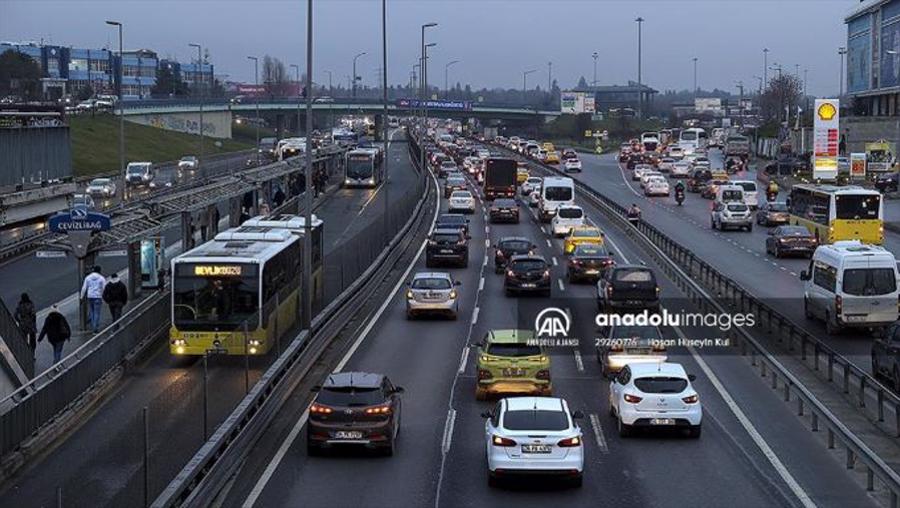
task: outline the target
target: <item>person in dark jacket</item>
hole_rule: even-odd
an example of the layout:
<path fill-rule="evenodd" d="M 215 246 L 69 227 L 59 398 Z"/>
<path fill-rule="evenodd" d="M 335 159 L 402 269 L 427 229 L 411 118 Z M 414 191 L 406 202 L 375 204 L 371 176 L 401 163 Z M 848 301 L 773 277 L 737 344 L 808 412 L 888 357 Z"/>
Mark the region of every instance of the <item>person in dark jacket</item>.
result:
<path fill-rule="evenodd" d="M 103 294 L 103 299 L 109 307 L 113 321 L 117 321 L 122 316 L 122 311 L 128 300 L 128 293 L 127 288 L 115 272 L 110 278 L 105 287 Z"/>
<path fill-rule="evenodd" d="M 55 303 L 51 308 L 50 312 L 45 319 L 42 329 L 38 337 L 38 342 L 42 342 L 45 335 L 53 348 L 54 364 L 61 360 L 64 343 L 70 339 L 71 335 L 71 329 L 66 319 L 59 311 L 58 307 Z"/>
<path fill-rule="evenodd" d="M 36 313 L 34 305 L 27 293 L 22 293 L 20 300 L 15 310 L 14 318 L 17 323 L 19 328 L 26 340 L 33 353 L 36 348 L 36 337 L 37 333 L 36 324 Z"/>

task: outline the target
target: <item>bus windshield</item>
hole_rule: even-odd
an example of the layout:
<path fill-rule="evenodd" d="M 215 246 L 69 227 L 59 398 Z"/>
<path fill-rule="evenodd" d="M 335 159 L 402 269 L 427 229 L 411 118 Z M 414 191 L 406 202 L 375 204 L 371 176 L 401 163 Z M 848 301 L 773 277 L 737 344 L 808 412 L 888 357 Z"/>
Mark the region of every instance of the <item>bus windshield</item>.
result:
<path fill-rule="evenodd" d="M 689 131 L 684 131 L 681 133 L 680 140 L 683 141 L 695 141 L 698 139 L 696 131 L 692 131 L 688 130 Z"/>
<path fill-rule="evenodd" d="M 173 314 L 174 325 L 180 330 L 206 330 L 212 327 L 222 330 L 234 330 L 259 310 L 259 284 L 257 267 L 248 265 L 211 266 L 189 263 L 177 264 L 173 292 L 174 307 Z M 255 328 L 255 324 L 251 324 L 250 328 Z"/>
<path fill-rule="evenodd" d="M 878 219 L 881 197 L 882 196 L 873 194 L 874 195 L 847 195 L 835 196 L 836 208 L 836 219 L 860 220 L 861 219 Z"/>
<path fill-rule="evenodd" d="M 373 162 L 371 157 L 363 155 L 353 155 L 348 157 L 347 166 L 347 176 L 351 178 L 367 178 L 372 176 L 373 172 Z"/>

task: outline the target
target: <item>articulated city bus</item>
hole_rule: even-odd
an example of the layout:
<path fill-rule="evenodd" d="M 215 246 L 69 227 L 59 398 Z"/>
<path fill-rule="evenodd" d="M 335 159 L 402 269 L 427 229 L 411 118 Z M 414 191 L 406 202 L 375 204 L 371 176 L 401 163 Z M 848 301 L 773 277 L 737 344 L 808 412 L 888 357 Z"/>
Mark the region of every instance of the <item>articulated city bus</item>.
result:
<path fill-rule="evenodd" d="M 264 355 L 270 350 L 278 336 L 296 324 L 302 299 L 300 291 L 302 267 L 303 217 L 277 216 L 265 218 L 252 219 L 240 227 L 220 233 L 213 239 L 173 259 L 171 264 L 173 280 L 171 307 L 170 352 L 176 355 L 203 355 L 208 353 L 238 355 Z M 312 276 L 310 284 L 314 314 L 321 306 L 324 284 L 322 264 L 322 222 L 315 219 L 312 231 Z"/>
<path fill-rule="evenodd" d="M 374 147 L 369 148 L 358 148 L 347 153 L 345 158 L 343 187 L 377 187 L 382 182 L 383 176 L 383 153 L 381 149 Z"/>
<path fill-rule="evenodd" d="M 866 189 L 858 186 L 844 186 L 799 184 L 792 187 L 788 203 L 791 224 L 804 226 L 817 237 L 820 243 L 831 243 L 841 240 L 858 240 L 867 244 L 882 244 L 884 239 L 882 195 L 878 191 Z"/>

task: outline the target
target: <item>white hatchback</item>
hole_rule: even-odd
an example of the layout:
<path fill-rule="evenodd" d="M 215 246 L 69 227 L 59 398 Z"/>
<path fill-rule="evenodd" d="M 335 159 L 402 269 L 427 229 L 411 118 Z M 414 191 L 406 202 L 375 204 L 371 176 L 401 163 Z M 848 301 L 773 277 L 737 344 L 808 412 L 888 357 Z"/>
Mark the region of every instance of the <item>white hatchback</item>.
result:
<path fill-rule="evenodd" d="M 647 196 L 669 196 L 670 192 L 670 187 L 665 177 L 661 176 L 651 176 L 644 186 L 644 194 Z"/>
<path fill-rule="evenodd" d="M 521 193 L 527 196 L 539 188 L 542 182 L 542 178 L 538 177 L 529 177 L 526 181 L 521 184 Z"/>
<path fill-rule="evenodd" d="M 582 162 L 577 158 L 569 158 L 565 159 L 564 166 L 564 170 L 567 172 L 574 171 L 581 172 L 582 168 Z"/>
<path fill-rule="evenodd" d="M 610 383 L 609 394 L 610 414 L 617 419 L 619 435 L 623 437 L 629 437 L 635 428 L 679 428 L 688 430 L 690 437 L 697 438 L 701 435 L 702 409 L 698 395 L 691 383 L 694 379 L 694 375 L 688 375 L 679 363 L 628 363 Z"/>
<path fill-rule="evenodd" d="M 519 475 L 545 474 L 558 476 L 570 480 L 576 488 L 582 485 L 584 462 L 583 433 L 574 420 L 584 417 L 580 410 L 571 413 L 565 399 L 548 397 L 517 397 L 500 399 L 491 412 L 481 413 L 486 420 L 484 431 L 489 478 L 489 485 L 494 486 L 499 479 Z"/>
<path fill-rule="evenodd" d="M 584 214 L 582 207 L 571 205 L 564 205 L 557 208 L 557 213 L 551 221 L 552 234 L 557 237 L 567 236 L 572 228 L 579 227 L 585 225 Z"/>
<path fill-rule="evenodd" d="M 471 192 L 466 190 L 455 191 L 450 195 L 448 207 L 450 213 L 458 212 L 469 213 L 474 213 L 475 209 L 475 199 Z"/>

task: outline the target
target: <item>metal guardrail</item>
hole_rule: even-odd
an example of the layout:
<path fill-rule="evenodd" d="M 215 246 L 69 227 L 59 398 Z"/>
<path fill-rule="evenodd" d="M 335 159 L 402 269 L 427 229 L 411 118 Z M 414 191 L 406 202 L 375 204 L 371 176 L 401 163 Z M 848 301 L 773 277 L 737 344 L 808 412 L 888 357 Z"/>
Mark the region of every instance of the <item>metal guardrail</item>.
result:
<path fill-rule="evenodd" d="M 424 180 L 419 180 L 420 197 L 404 226 L 400 229 L 382 253 L 357 280 L 316 316 L 311 325 L 312 336 L 305 330 L 295 337 L 285 351 L 263 375 L 240 404 L 154 502 L 151 506 L 159 508 L 175 506 L 205 506 L 223 486 L 232 472 L 236 469 L 281 406 L 346 322 L 371 295 L 409 246 L 412 239 L 409 234 L 424 219 L 423 208 L 429 197 L 436 189 Z M 410 142 L 411 152 L 415 142 Z"/>
<path fill-rule="evenodd" d="M 106 374 L 121 363 L 122 359 L 139 344 L 158 335 L 168 327 L 169 304 L 168 291 L 159 291 L 135 305 L 118 321 L 108 326 L 57 363 L 38 375 L 28 383 L 0 401 L 0 457 L 21 446 L 24 441 L 49 422 Z"/>
<path fill-rule="evenodd" d="M 4 303 L 0 300 L 0 336 L 15 358 L 23 372 L 30 380 L 34 375 L 34 353 L 27 343 L 26 338 L 18 326 L 13 316 Z"/>
<path fill-rule="evenodd" d="M 577 190 L 634 238 L 648 247 L 648 251 L 666 268 L 666 272 L 690 298 L 704 310 L 754 312 L 765 321 L 770 331 L 774 329 L 781 337 L 786 337 L 791 351 L 799 344 L 802 359 L 806 364 L 808 347 L 813 347 L 814 368 L 819 371 L 821 353 L 827 354 L 827 380 L 832 383 L 835 364 L 841 367 L 844 394 L 850 394 L 850 377 L 855 376 L 859 381 L 858 402 L 864 408 L 867 388 L 873 391 L 877 398 L 880 420 L 883 420 L 884 405 L 889 405 L 897 415 L 900 399 L 848 360 L 738 285 L 687 249 L 644 220 L 633 226 L 626 218 L 626 208 L 580 181 L 575 180 Z M 897 508 L 900 495 L 900 475 L 850 430 L 754 338 L 743 329 L 732 329 L 732 337 L 741 345 L 741 353 L 746 356 L 749 352 L 753 366 L 760 365 L 762 376 L 770 375 L 773 390 L 777 388 L 781 377 L 785 402 L 790 402 L 792 394 L 797 401 L 798 416 L 803 416 L 809 411 L 811 419 L 810 431 L 816 432 L 825 426 L 828 449 L 834 448 L 836 439 L 844 447 L 848 470 L 858 461 L 866 467 L 867 490 L 874 491 L 874 478 L 878 478 L 884 487 L 890 491 L 890 507 Z M 720 291 L 731 308 L 726 309 L 711 297 L 701 284 Z M 563 175 L 557 168 L 536 161 L 532 161 L 551 173 Z M 897 431 L 900 432 L 900 416 L 897 416 Z"/>

